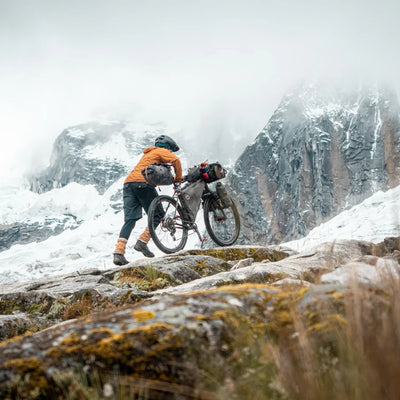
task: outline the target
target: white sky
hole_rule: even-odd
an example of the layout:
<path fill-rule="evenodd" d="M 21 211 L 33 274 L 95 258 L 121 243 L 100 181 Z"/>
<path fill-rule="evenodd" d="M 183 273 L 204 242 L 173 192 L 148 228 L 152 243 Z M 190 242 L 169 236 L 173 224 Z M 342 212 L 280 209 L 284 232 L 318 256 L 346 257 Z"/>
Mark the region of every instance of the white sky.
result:
<path fill-rule="evenodd" d="M 154 121 L 164 120 L 174 126 L 182 127 L 201 147 L 223 132 L 252 140 L 267 122 L 284 92 L 299 79 L 313 79 L 321 76 L 332 79 L 364 76 L 383 79 L 399 88 L 400 54 L 400 1 L 302 0 L 124 0 L 0 0 L 0 178 L 3 182 L 21 175 L 27 169 L 47 164 L 54 139 L 67 126 L 91 120 L 102 114 L 118 117 L 143 118 Z"/>

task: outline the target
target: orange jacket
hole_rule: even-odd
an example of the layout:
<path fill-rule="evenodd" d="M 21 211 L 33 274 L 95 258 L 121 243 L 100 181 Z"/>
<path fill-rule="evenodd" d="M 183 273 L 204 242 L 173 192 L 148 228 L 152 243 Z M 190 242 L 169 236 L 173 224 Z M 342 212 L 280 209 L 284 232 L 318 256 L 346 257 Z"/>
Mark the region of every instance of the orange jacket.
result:
<path fill-rule="evenodd" d="M 143 152 L 144 154 L 135 167 L 130 173 L 125 180 L 124 183 L 131 182 L 146 182 L 141 172 L 145 167 L 151 164 L 156 163 L 169 163 L 173 165 L 175 172 L 175 181 L 179 181 L 182 180 L 182 169 L 180 159 L 168 149 L 154 146 L 146 148 Z"/>

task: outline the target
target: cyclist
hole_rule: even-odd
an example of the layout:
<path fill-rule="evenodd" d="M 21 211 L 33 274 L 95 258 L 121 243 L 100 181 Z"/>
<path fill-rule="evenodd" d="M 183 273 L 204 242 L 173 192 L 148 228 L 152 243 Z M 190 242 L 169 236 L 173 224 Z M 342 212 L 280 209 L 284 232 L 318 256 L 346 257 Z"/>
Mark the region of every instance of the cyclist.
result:
<path fill-rule="evenodd" d="M 113 261 L 115 265 L 124 265 L 130 262 L 125 257 L 126 245 L 130 235 L 136 223 L 142 216 L 142 208 L 147 213 L 150 204 L 154 198 L 158 196 L 156 188 L 146 183 L 141 171 L 150 164 L 157 163 L 170 163 L 174 167 L 175 175 L 174 179 L 177 183 L 182 180 L 182 169 L 180 159 L 173 153 L 178 151 L 179 147 L 173 139 L 166 135 L 156 137 L 154 146 L 144 149 L 143 155 L 137 164 L 124 181 L 123 192 L 124 218 L 124 224 L 120 232 L 116 247 L 113 254 Z M 151 238 L 147 226 L 135 244 L 134 249 L 142 253 L 147 257 L 154 257 L 154 255 L 149 249 L 147 244 Z"/>

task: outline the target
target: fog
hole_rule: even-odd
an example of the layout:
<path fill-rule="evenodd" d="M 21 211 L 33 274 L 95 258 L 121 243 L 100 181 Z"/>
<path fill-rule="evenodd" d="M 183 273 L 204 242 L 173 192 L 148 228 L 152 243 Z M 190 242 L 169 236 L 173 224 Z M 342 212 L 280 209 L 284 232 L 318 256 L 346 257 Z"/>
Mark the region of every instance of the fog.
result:
<path fill-rule="evenodd" d="M 0 0 L 0 130 L 1 134 L 0 175 L 2 182 L 14 182 L 29 170 L 35 170 L 47 165 L 54 139 L 65 127 L 99 118 L 124 118 L 149 121 L 165 121 L 171 129 L 183 132 L 201 155 L 213 150 L 236 157 L 244 146 L 252 141 L 267 122 L 285 92 L 296 82 L 318 79 L 334 80 L 342 84 L 359 79 L 377 79 L 399 88 L 400 55 L 398 51 L 400 40 L 400 3 L 396 1 L 326 1 L 188 0 L 112 0 L 47 1 Z"/>

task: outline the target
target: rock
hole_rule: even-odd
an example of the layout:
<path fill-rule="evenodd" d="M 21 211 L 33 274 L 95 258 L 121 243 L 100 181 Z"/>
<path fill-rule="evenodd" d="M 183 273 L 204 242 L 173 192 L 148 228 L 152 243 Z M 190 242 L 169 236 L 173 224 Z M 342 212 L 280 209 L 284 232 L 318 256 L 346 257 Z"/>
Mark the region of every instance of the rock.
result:
<path fill-rule="evenodd" d="M 287 253 L 284 249 L 278 249 L 275 247 L 262 246 L 240 245 L 236 245 L 232 246 L 207 249 L 184 250 L 178 254 L 184 255 L 199 255 L 197 254 L 207 255 L 228 261 L 241 260 L 247 258 L 252 258 L 256 262 L 262 261 L 267 259 L 271 261 L 278 261 L 289 256 L 289 252 L 293 253 L 293 250 L 289 249 Z"/>
<path fill-rule="evenodd" d="M 281 288 L 294 287 L 300 287 L 298 288 L 306 287 L 310 287 L 313 285 L 309 282 L 304 280 L 298 279 L 289 278 L 286 278 L 282 279 L 272 283 L 271 285 L 275 287 Z"/>
<path fill-rule="evenodd" d="M 105 295 L 111 295 L 119 289 L 112 285 L 103 275 L 92 275 L 90 274 L 82 275 L 75 273 L 76 274 L 64 275 L 47 278 L 42 278 L 34 281 L 10 284 L 0 286 L 0 294 L 6 294 L 16 292 L 44 292 L 53 296 L 68 296 L 83 290 L 94 290 L 100 294 Z"/>
<path fill-rule="evenodd" d="M 23 313 L 16 313 L 18 314 L 6 315 L 0 315 L 0 340 L 2 341 L 24 333 L 28 330 L 35 327 L 34 322 Z"/>
<path fill-rule="evenodd" d="M 175 254 L 177 255 L 167 256 L 151 259 L 139 260 L 122 267 L 105 272 L 104 276 L 116 282 L 129 282 L 134 283 L 144 290 L 152 291 L 160 288 L 179 285 L 183 283 L 188 282 L 223 271 L 229 270 L 230 266 L 226 261 L 206 255 L 195 255 Z"/>
<path fill-rule="evenodd" d="M 230 368 L 238 362 L 246 365 L 249 358 L 258 352 L 257 344 L 259 339 L 277 326 L 270 323 L 275 320 L 273 304 L 279 291 L 262 285 L 244 285 L 185 295 L 166 297 L 155 302 L 149 301 L 134 307 L 101 313 L 65 323 L 5 344 L 0 349 L 0 397 L 4 398 L 10 390 L 15 390 L 22 399 L 36 386 L 45 398 L 50 392 L 55 396 L 66 378 L 77 369 L 85 372 L 89 382 L 97 374 L 105 376 L 117 368 L 120 378 L 127 376 L 155 380 L 160 382 L 183 385 L 191 388 L 201 383 L 202 387 L 211 391 L 216 381 L 220 381 Z M 27 379 L 23 384 L 15 386 L 19 376 L 28 373 L 34 380 Z M 235 343 L 242 343 L 237 348 L 238 354 L 231 353 Z M 113 380 L 107 378 L 106 382 L 113 384 Z M 201 374 L 201 382 L 196 378 Z"/>
<path fill-rule="evenodd" d="M 340 284 L 322 284 L 318 285 L 313 285 L 305 292 L 303 297 L 299 301 L 297 308 L 301 313 L 306 313 L 308 316 L 322 309 L 327 306 L 329 307 L 336 304 L 336 302 L 341 303 L 343 299 L 343 295 L 349 292 L 347 288 Z M 332 312 L 336 311 L 333 308 L 331 311 Z"/>
<path fill-rule="evenodd" d="M 383 285 L 390 285 L 393 283 L 393 279 L 400 279 L 400 265 L 397 260 L 385 258 L 380 258 L 373 256 L 366 258 L 364 257 L 358 260 L 355 260 L 347 264 L 336 269 L 336 270 L 321 276 L 321 282 L 327 284 L 355 285 L 364 285 L 372 287 L 380 287 Z"/>
<path fill-rule="evenodd" d="M 223 391 L 232 385 L 225 382 L 227 374 L 235 383 L 240 381 L 244 371 L 251 376 L 262 364 L 266 371 L 277 371 L 267 362 L 274 359 L 270 354 L 266 357 L 265 349 L 284 336 L 283 346 L 296 345 L 299 334 L 310 334 L 325 346 L 331 343 L 333 333 L 347 325 L 343 315 L 345 306 L 355 301 L 345 302 L 345 296 L 357 296 L 349 285 L 355 267 L 357 280 L 369 286 L 365 293 L 378 293 L 381 307 L 387 303 L 387 292 L 376 290 L 380 273 L 399 274 L 400 266 L 395 258 L 399 241 L 393 239 L 376 244 L 352 240 L 321 244 L 310 251 L 266 263 L 266 255 L 271 256 L 271 249 L 241 247 L 190 251 L 158 258 L 142 260 L 106 271 L 91 269 L 79 273 L 0 287 L 0 314 L 7 314 L 0 317 L 0 338 L 13 338 L 0 344 L 0 398 L 14 392 L 19 399 L 31 398 L 34 390 L 39 391 L 43 398 L 62 396 L 73 378 L 76 385 L 86 385 L 100 376 L 105 385 L 101 392 L 118 393 L 119 385 L 123 381 L 157 382 L 157 389 L 152 385 L 147 393 L 170 393 L 172 383 L 175 391 L 184 389 L 187 396 L 199 387 L 212 398 L 222 398 L 221 393 L 215 393 L 215 382 L 223 382 Z M 262 373 L 265 391 L 259 398 L 280 398 L 274 390 L 275 375 Z M 250 253 L 260 260 L 230 271 L 230 261 L 238 264 L 251 262 Z M 43 330 L 19 338 L 14 335 L 38 329 Z M 140 280 L 146 282 L 146 290 L 138 288 Z M 79 377 L 81 373 L 86 378 L 82 381 Z M 237 393 L 237 388 L 233 386 L 232 393 Z M 118 370 L 118 380 L 113 374 Z"/>
<path fill-rule="evenodd" d="M 252 258 L 245 258 L 247 259 L 243 259 L 234 264 L 234 266 L 232 266 L 231 270 L 234 270 L 250 266 L 253 263 L 254 259 Z M 264 262 L 267 260 L 265 260 L 261 261 Z M 271 261 L 269 260 L 268 260 L 269 263 Z"/>

